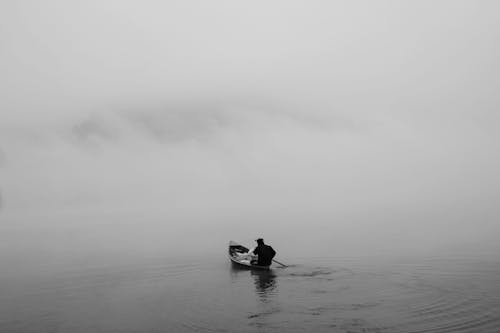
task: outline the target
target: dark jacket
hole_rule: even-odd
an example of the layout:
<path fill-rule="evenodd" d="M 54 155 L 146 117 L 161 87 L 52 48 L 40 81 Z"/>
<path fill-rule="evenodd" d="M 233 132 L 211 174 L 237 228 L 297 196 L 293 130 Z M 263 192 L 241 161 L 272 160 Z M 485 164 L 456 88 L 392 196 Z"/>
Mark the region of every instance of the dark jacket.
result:
<path fill-rule="evenodd" d="M 273 259 L 276 254 L 276 253 L 272 247 L 268 245 L 263 244 L 259 244 L 254 250 L 253 253 L 257 255 L 258 255 L 258 261 L 257 265 L 262 266 L 267 266 L 271 264 Z"/>

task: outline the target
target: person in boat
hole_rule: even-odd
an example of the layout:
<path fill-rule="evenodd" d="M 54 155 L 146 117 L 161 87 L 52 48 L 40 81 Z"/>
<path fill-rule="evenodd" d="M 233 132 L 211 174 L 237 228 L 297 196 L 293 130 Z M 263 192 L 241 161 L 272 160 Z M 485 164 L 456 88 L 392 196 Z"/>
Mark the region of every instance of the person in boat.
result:
<path fill-rule="evenodd" d="M 257 246 L 252 252 L 253 254 L 257 255 L 257 260 L 252 260 L 252 264 L 260 266 L 267 266 L 271 265 L 272 261 L 272 260 L 276 254 L 276 251 L 270 246 L 265 244 L 263 239 L 259 237 L 256 241 L 258 245 Z"/>

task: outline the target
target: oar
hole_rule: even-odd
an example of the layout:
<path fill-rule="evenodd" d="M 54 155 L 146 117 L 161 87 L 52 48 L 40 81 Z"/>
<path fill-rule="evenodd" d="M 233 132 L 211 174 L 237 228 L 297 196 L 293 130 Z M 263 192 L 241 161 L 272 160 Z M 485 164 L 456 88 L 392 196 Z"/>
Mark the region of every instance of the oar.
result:
<path fill-rule="evenodd" d="M 274 259 L 272 261 L 283 266 L 284 267 L 288 267 L 288 266 Z"/>

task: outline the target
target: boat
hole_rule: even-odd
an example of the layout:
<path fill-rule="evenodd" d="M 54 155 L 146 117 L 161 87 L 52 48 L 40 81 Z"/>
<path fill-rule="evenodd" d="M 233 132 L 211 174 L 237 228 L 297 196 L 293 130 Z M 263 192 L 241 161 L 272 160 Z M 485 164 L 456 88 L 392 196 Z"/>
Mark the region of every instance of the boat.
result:
<path fill-rule="evenodd" d="M 234 267 L 245 269 L 262 270 L 269 270 L 270 265 L 268 266 L 261 266 L 252 264 L 248 256 L 244 255 L 248 253 L 249 249 L 242 245 L 234 241 L 229 241 L 229 247 L 228 251 L 229 257 Z"/>

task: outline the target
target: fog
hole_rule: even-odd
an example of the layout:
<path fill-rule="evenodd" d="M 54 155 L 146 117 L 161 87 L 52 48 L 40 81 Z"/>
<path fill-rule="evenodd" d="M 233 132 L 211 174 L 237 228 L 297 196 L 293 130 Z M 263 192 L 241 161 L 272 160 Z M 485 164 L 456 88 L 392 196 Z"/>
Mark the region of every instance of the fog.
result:
<path fill-rule="evenodd" d="M 223 255 L 230 238 L 250 245 L 256 237 L 263 237 L 279 251 L 280 258 L 332 255 L 340 256 L 490 252 L 499 251 L 500 145 L 499 135 L 500 7 L 496 1 L 342 1 L 330 2 L 140 1 L 3 1 L 0 7 L 0 231 L 0 250 L 3 263 L 46 261 L 89 256 L 170 256 Z"/>

